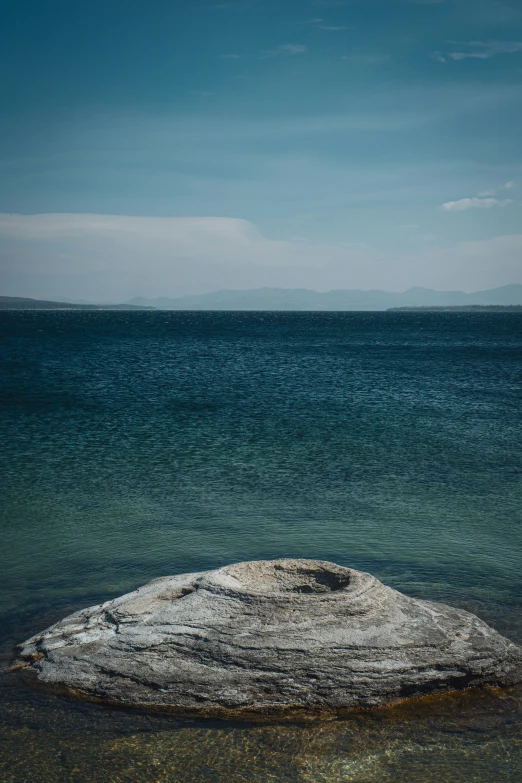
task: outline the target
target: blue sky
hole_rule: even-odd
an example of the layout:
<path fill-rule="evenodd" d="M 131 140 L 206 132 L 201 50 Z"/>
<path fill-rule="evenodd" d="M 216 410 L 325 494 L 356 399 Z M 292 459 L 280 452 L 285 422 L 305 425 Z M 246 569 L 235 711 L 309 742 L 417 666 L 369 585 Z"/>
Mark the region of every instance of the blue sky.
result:
<path fill-rule="evenodd" d="M 271 285 L 317 288 L 355 287 L 400 290 L 415 285 L 473 290 L 522 281 L 522 8 L 520 0 L 278 0 L 240 0 L 173 2 L 118 0 L 3 3 L 0 57 L 4 80 L 0 95 L 0 255 L 4 293 L 116 299 Z"/>

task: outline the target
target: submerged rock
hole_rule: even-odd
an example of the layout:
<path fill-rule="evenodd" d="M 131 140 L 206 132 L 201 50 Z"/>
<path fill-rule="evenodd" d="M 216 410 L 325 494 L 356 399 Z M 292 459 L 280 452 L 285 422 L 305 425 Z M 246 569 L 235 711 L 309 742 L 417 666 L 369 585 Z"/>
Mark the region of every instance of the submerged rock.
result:
<path fill-rule="evenodd" d="M 26 676 L 46 687 L 101 702 L 168 711 L 178 714 L 228 718 L 307 717 L 338 714 L 351 708 L 385 705 L 410 697 L 486 684 L 509 685 L 522 681 L 522 650 L 470 613 L 447 606 L 411 598 L 382 584 L 371 575 L 323 561 L 288 559 L 240 563 L 211 571 L 161 578 L 119 598 L 75 613 L 19 646 L 16 667 Z"/>

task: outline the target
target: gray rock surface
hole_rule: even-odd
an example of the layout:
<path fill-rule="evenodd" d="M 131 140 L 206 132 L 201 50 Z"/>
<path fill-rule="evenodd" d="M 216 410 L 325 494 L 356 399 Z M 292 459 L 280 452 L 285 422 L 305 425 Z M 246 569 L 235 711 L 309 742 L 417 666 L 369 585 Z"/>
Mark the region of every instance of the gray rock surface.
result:
<path fill-rule="evenodd" d="M 338 714 L 349 708 L 390 704 L 405 698 L 484 684 L 509 685 L 522 681 L 522 650 L 470 613 L 443 605 L 410 598 L 386 586 L 368 574 L 322 561 L 289 559 L 240 563 L 216 570 L 157 579 L 129 594 L 73 614 L 19 646 L 16 666 L 24 676 L 45 687 L 101 702 L 165 710 L 178 714 L 231 718 L 316 716 Z"/>

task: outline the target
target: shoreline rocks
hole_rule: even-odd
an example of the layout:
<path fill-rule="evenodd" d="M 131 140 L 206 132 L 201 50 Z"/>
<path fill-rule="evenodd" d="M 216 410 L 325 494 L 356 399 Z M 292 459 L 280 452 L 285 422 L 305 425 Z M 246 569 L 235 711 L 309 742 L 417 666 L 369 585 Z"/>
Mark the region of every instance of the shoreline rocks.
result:
<path fill-rule="evenodd" d="M 396 703 L 405 699 L 483 685 L 508 686 L 522 681 L 522 648 L 509 641 L 472 614 L 448 606 L 410 598 L 386 586 L 371 575 L 323 561 L 288 559 L 239 563 L 215 570 L 157 579 L 124 596 L 72 614 L 18 646 L 14 666 L 27 681 L 53 691 L 108 704 L 170 712 L 177 715 L 233 719 L 265 719 L 331 717 L 355 708 L 375 707 Z"/>

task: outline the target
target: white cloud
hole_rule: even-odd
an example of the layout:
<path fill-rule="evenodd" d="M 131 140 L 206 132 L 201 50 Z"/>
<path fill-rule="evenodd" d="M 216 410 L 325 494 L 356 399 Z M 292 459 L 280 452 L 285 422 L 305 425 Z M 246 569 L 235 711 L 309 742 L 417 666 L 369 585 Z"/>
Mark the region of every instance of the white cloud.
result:
<path fill-rule="evenodd" d="M 516 182 L 513 181 L 509 181 L 505 183 L 503 187 L 506 189 L 511 189 L 516 188 Z"/>
<path fill-rule="evenodd" d="M 307 49 L 306 45 L 287 43 L 279 46 L 272 50 L 264 50 L 261 54 L 261 59 L 265 59 L 285 55 L 297 55 L 305 53 Z"/>
<path fill-rule="evenodd" d="M 72 239 L 84 241 L 89 238 L 108 239 L 116 238 L 120 241 L 167 243 L 177 250 L 192 256 L 205 251 L 214 245 L 218 252 L 220 243 L 235 247 L 241 251 L 259 239 L 259 233 L 254 225 L 243 219 L 215 217 L 142 217 L 96 214 L 52 213 L 31 215 L 15 214 L 0 214 L 0 237 L 39 241 Z"/>
<path fill-rule="evenodd" d="M 55 214 L 21 215 L 0 214 L 0 269 L 3 279 L 3 289 L 26 290 L 28 282 L 43 281 L 37 294 L 75 296 L 75 291 L 83 291 L 82 296 L 122 300 L 141 293 L 148 295 L 167 290 L 173 293 L 273 285 L 297 285 L 300 280 L 311 288 L 323 284 L 325 267 L 330 269 L 328 277 L 335 286 L 335 280 L 348 273 L 356 279 L 380 258 L 379 252 L 360 244 L 347 242 L 331 243 L 306 240 L 280 240 L 266 237 L 250 222 L 242 219 L 218 217 L 159 218 L 93 214 Z"/>
<path fill-rule="evenodd" d="M 225 288 L 252 288 L 265 286 L 302 287 L 323 290 L 334 288 L 382 288 L 399 291 L 416 284 L 437 288 L 478 289 L 522 281 L 522 234 L 496 237 L 487 240 L 459 243 L 449 247 L 437 247 L 432 236 L 424 234 L 409 252 L 385 250 L 367 244 L 344 241 L 313 241 L 307 238 L 275 239 L 268 237 L 248 220 L 218 217 L 159 218 L 93 214 L 58 214 L 18 215 L 0 214 L 0 273 L 4 293 L 51 298 L 57 296 L 120 301 L 139 295 L 150 296 L 198 293 Z"/>
<path fill-rule="evenodd" d="M 486 60 L 500 54 L 512 54 L 522 52 L 522 42 L 518 41 L 471 41 L 467 42 L 450 42 L 451 44 L 462 47 L 458 50 L 449 51 L 448 53 L 434 52 L 434 58 L 442 62 L 447 62 L 448 58 L 455 61 L 459 61 L 467 59 L 477 59 Z"/>
<path fill-rule="evenodd" d="M 471 198 L 466 198 L 455 201 L 450 201 L 442 204 L 441 209 L 448 211 L 465 211 L 471 209 L 487 209 L 499 206 L 500 207 L 504 207 L 513 202 L 511 199 L 505 199 L 501 200 L 493 197 L 473 197 Z"/>
<path fill-rule="evenodd" d="M 224 54 L 220 56 L 220 59 L 229 60 L 237 60 L 242 59 L 242 56 L 238 54 L 230 53 L 232 54 Z"/>

